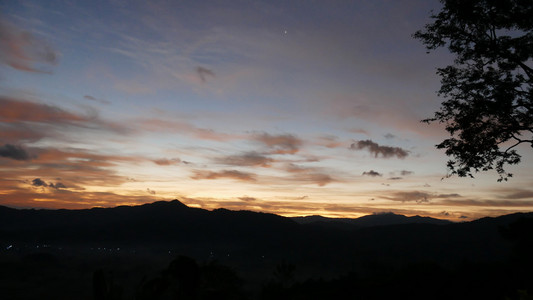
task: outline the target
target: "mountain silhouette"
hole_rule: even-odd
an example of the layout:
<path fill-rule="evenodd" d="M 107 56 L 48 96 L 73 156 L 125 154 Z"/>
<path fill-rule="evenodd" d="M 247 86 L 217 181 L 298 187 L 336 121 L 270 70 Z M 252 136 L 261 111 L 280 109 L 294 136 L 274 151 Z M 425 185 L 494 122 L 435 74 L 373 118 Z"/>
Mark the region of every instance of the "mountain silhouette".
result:
<path fill-rule="evenodd" d="M 329 218 L 317 215 L 301 217 L 295 217 L 291 218 L 299 224 L 321 226 L 334 227 L 340 229 L 356 229 L 366 227 L 391 225 L 410 224 L 416 223 L 417 224 L 429 224 L 442 225 L 451 224 L 452 222 L 447 220 L 437 219 L 429 217 L 414 216 L 410 217 L 391 213 L 378 213 L 356 218 Z"/>
<path fill-rule="evenodd" d="M 220 262 L 234 267 L 257 291 L 263 285 L 266 299 L 281 299 L 277 292 L 306 293 L 311 297 L 313 288 L 337 290 L 327 282 L 338 284 L 340 289 L 351 290 L 355 282 L 367 299 L 382 299 L 388 290 L 386 286 L 417 288 L 411 283 L 423 278 L 427 288 L 417 293 L 422 300 L 431 289 L 450 288 L 445 282 L 451 282 L 462 291 L 468 290 L 470 285 L 461 283 L 476 278 L 476 291 L 491 295 L 486 283 L 490 281 L 494 287 L 499 286 L 497 280 L 506 280 L 506 289 L 494 294 L 499 300 L 501 295 L 512 295 L 520 288 L 526 287 L 533 262 L 529 257 L 532 250 L 533 213 L 519 213 L 459 223 L 417 216 L 409 217 L 389 213 L 371 215 L 355 219 L 334 219 L 317 216 L 289 218 L 267 213 L 221 209 L 209 210 L 189 207 L 177 200 L 138 205 L 76 210 L 16 209 L 0 206 L 0 268 L 7 270 L 0 277 L 0 288 L 7 289 L 21 284 L 21 278 L 36 278 L 28 284 L 28 299 L 40 298 L 29 291 L 42 289 L 45 295 L 71 283 L 71 288 L 63 293 L 73 295 L 86 283 L 76 278 L 89 272 L 97 290 L 103 294 L 110 285 L 115 275 L 124 279 L 132 292 L 148 271 L 145 262 L 156 266 L 180 253 L 200 262 Z M 61 281 L 48 281 L 49 287 L 39 283 L 41 271 L 51 278 L 64 274 Z M 273 272 L 279 282 L 264 286 L 264 278 Z M 292 287 L 286 283 L 310 278 L 323 278 Z M 114 275 L 103 272 L 100 268 L 124 270 Z M 443 281 L 432 281 L 425 276 L 439 276 Z M 466 294 L 462 299 L 476 298 L 476 294 Z M 144 285 L 157 284 L 158 276 Z M 409 289 L 403 295 L 412 295 Z M 138 279 L 134 279 L 132 274 L 138 274 Z M 15 295 L 21 290 L 12 290 Z M 502 274 L 515 274 L 509 277 Z M 7 274 L 19 274 L 14 277 Z"/>
<path fill-rule="evenodd" d="M 247 211 L 234 211 L 223 209 L 207 210 L 189 207 L 177 200 L 156 202 L 137 206 L 125 206 L 76 210 L 14 209 L 0 206 L 0 242 L 6 245 L 15 244 L 30 244 L 93 245 L 107 244 L 134 247 L 141 245 L 145 247 L 178 248 L 193 251 L 212 252 L 213 248 L 223 252 L 232 252 L 255 257 L 265 256 L 292 259 L 306 263 L 310 261 L 324 261 L 330 267 L 342 266 L 346 260 L 365 261 L 383 259 L 398 262 L 428 260 L 450 263 L 463 259 L 484 260 L 495 260 L 507 256 L 511 250 L 510 244 L 501 236 L 500 229 L 521 218 L 532 218 L 533 214 L 515 214 L 492 218 L 485 218 L 471 222 L 457 223 L 425 217 L 408 217 L 391 213 L 371 215 L 355 219 L 332 219 L 319 216 L 288 218 L 273 214 Z"/>

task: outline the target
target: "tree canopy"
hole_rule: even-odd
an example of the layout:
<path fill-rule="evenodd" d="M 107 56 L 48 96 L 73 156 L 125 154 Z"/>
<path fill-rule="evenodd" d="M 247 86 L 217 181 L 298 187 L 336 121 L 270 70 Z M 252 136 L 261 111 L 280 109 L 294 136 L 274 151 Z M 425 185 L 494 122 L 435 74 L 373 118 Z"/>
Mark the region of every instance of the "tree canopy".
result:
<path fill-rule="evenodd" d="M 429 51 L 445 46 L 455 57 L 453 64 L 436 70 L 441 79 L 441 87 L 437 94 L 445 98 L 435 116 L 422 121 L 429 123 L 439 122 L 444 124 L 451 137 L 446 139 L 436 146 L 451 157 L 447 165 L 452 175 L 473 177 L 473 173 L 495 169 L 499 175 L 499 181 L 506 180 L 513 175 L 505 171 L 505 166 L 519 163 L 521 159 L 516 147 L 521 144 L 528 144 L 533 148 L 533 0 L 482 0 L 478 1 L 458 0 L 440 0 L 443 6 L 440 12 L 431 14 L 432 22 L 412 35 L 422 41 Z"/>

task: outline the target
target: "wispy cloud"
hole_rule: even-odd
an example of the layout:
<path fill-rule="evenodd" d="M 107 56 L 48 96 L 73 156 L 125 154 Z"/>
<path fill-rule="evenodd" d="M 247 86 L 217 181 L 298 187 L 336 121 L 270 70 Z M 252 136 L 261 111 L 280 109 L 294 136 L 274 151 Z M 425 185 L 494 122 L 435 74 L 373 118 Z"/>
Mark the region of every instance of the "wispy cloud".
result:
<path fill-rule="evenodd" d="M 27 179 L 29 174 L 27 170 L 31 170 L 31 176 L 44 181 L 48 181 L 47 186 L 54 188 L 62 188 L 62 186 L 67 186 L 72 190 L 82 191 L 88 186 L 97 186 L 102 187 L 117 186 L 127 182 L 127 178 L 117 174 L 115 167 L 121 163 L 133 163 L 146 160 L 141 157 L 132 157 L 126 156 L 97 154 L 83 149 L 62 149 L 62 150 L 51 148 L 31 148 L 30 151 L 36 154 L 31 160 L 19 162 L 12 160 L 8 160 L 2 163 L 6 168 L 0 170 L 0 180 L 5 179 L 9 179 L 23 181 Z M 57 181 L 55 184 L 50 180 L 56 180 L 61 177 L 61 186 Z"/>
<path fill-rule="evenodd" d="M 235 135 L 218 132 L 211 129 L 201 128 L 184 121 L 175 120 L 153 119 L 142 119 L 134 120 L 140 130 L 155 132 L 162 132 L 177 133 L 195 137 L 204 140 L 221 141 L 225 141 L 242 138 L 242 136 Z"/>
<path fill-rule="evenodd" d="M 83 99 L 89 100 L 95 102 L 97 102 L 103 104 L 110 104 L 111 102 L 107 100 L 96 98 L 90 95 L 87 95 L 83 96 Z"/>
<path fill-rule="evenodd" d="M 381 155 L 381 157 L 386 158 L 396 157 L 402 159 L 408 156 L 409 152 L 399 147 L 382 146 L 370 140 L 361 140 L 363 141 L 358 141 L 350 145 L 350 149 L 355 150 L 366 150 L 372 154 L 377 158 Z"/>
<path fill-rule="evenodd" d="M 451 201 L 462 201 L 462 195 L 455 193 L 450 193 L 446 194 L 421 191 L 413 190 L 415 191 L 392 191 L 386 195 L 381 197 L 388 200 L 404 202 L 428 203 L 433 200 L 439 200 L 434 202 L 436 204 L 440 204 L 449 199 L 454 199 Z"/>
<path fill-rule="evenodd" d="M 58 62 L 58 52 L 56 51 L 43 40 L 35 36 L 31 33 L 18 28 L 13 24 L 5 20 L 0 19 L 0 63 L 7 65 L 17 70 L 21 71 L 43 73 L 51 73 L 51 71 L 40 68 L 39 64 L 54 65 Z"/>
<path fill-rule="evenodd" d="M 239 155 L 235 155 L 222 157 L 215 159 L 215 162 L 222 164 L 236 166 L 253 166 L 270 167 L 275 160 L 271 158 L 256 152 L 250 152 Z"/>
<path fill-rule="evenodd" d="M 253 197 L 243 196 L 244 197 L 240 197 L 237 199 L 244 201 L 244 202 L 248 202 L 257 201 L 257 198 Z"/>
<path fill-rule="evenodd" d="M 302 183 L 311 183 L 316 184 L 319 186 L 324 186 L 330 183 L 335 181 L 330 175 L 322 173 L 302 173 L 304 174 L 299 174 L 293 177 L 292 179 Z"/>
<path fill-rule="evenodd" d="M 440 204 L 446 205 L 452 207 L 460 206 L 460 207 L 464 206 L 483 207 L 499 207 L 503 208 L 507 207 L 509 208 L 518 207 L 529 208 L 533 207 L 533 200 L 526 200 L 522 199 L 518 200 L 489 200 L 467 199 L 445 199 L 441 201 L 440 200 Z"/>
<path fill-rule="evenodd" d="M 0 111 L 0 121 L 5 123 L 26 122 L 45 123 L 68 124 L 81 124 L 94 121 L 94 117 L 72 113 L 55 106 L 16 99 L 9 98 L 4 96 L 0 96 L 0 106 L 3 108 Z"/>
<path fill-rule="evenodd" d="M 0 138 L 8 142 L 31 141 L 38 141 L 45 137 L 59 137 L 65 135 L 66 129 L 85 130 L 95 130 L 106 132 L 121 134 L 125 134 L 131 131 L 129 128 L 118 123 L 103 120 L 93 111 L 83 114 L 69 111 L 57 106 L 0 96 L 0 130 Z"/>
<path fill-rule="evenodd" d="M 533 190 L 517 190 L 513 192 L 505 196 L 509 199 L 533 199 Z"/>
<path fill-rule="evenodd" d="M 328 148 L 334 148 L 343 147 L 344 143 L 342 141 L 341 142 L 337 136 L 329 135 L 325 135 L 327 136 L 321 136 L 318 140 L 318 144 Z"/>
<path fill-rule="evenodd" d="M 204 67 L 198 66 L 196 69 L 196 71 L 199 77 L 204 84 L 207 80 L 207 77 L 215 77 L 215 73 L 211 70 Z"/>
<path fill-rule="evenodd" d="M 405 202 L 428 203 L 433 196 L 431 193 L 419 191 L 395 191 L 397 192 L 392 192 L 390 196 L 383 196 L 383 198 L 394 201 Z"/>
<path fill-rule="evenodd" d="M 241 181 L 254 182 L 256 181 L 256 175 L 251 173 L 243 172 L 236 170 L 223 170 L 218 172 L 201 170 L 194 170 L 194 175 L 190 177 L 195 180 L 208 179 L 215 179 L 226 178 L 233 179 Z"/>
<path fill-rule="evenodd" d="M 179 164 L 182 161 L 178 158 L 173 158 L 169 159 L 165 158 L 161 158 L 159 159 L 151 160 L 156 164 L 162 166 L 166 166 Z"/>
<path fill-rule="evenodd" d="M 324 186 L 328 184 L 337 180 L 328 174 L 324 173 L 320 169 L 312 167 L 307 167 L 301 166 L 291 163 L 285 166 L 285 170 L 293 175 L 288 178 L 284 181 L 291 181 L 298 182 L 303 184 L 310 183 L 316 184 L 320 186 Z"/>
<path fill-rule="evenodd" d="M 304 141 L 291 134 L 273 135 L 266 133 L 259 133 L 254 135 L 254 139 L 259 142 L 263 144 L 268 148 L 271 153 L 276 154 L 294 154 L 298 152 Z"/>

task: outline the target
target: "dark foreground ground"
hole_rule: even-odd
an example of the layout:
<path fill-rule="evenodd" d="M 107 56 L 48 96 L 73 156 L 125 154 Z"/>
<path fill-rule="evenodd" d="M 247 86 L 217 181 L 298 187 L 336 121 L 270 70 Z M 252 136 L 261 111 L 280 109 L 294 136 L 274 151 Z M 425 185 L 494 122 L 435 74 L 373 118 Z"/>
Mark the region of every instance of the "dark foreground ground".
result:
<path fill-rule="evenodd" d="M 353 271 L 333 276 L 307 275 L 304 267 L 284 260 L 276 262 L 267 260 L 263 265 L 256 264 L 253 269 L 240 262 L 229 259 L 201 260 L 178 254 L 119 253 L 102 248 L 101 252 L 70 254 L 61 250 L 43 249 L 24 253 L 3 251 L 0 257 L 0 289 L 3 299 L 503 299 L 532 299 L 533 281 L 531 262 L 511 259 L 500 262 L 462 262 L 451 268 L 431 261 L 400 264 L 388 264 L 377 259 L 359 267 L 359 272 Z"/>

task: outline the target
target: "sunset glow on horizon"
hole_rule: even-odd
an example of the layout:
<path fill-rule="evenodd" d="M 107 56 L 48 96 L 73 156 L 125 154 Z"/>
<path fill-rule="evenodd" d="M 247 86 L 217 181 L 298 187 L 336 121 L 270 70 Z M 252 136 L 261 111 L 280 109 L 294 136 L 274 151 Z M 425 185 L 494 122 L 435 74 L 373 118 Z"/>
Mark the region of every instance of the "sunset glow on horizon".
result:
<path fill-rule="evenodd" d="M 383 212 L 427 216 L 457 221 L 533 210 L 533 151 L 527 145 L 517 147 L 523 162 L 508 169 L 514 176 L 507 182 L 498 183 L 496 171 L 477 174 L 475 178 L 446 178 L 446 155 L 434 146 L 448 136 L 442 125 L 419 122 L 433 115 L 443 99 L 435 94 L 441 84 L 435 70 L 453 62 L 453 57 L 444 50 L 429 54 L 411 35 L 430 21 L 429 13 L 440 8 L 438 0 L 374 1 L 258 1 L 27 1 L 6 1 L 0 4 L 0 205 L 19 208 L 57 208 L 76 209 L 139 204 L 176 199 L 191 207 L 260 211 L 288 216 L 321 215 L 331 217 L 354 217 Z"/>

